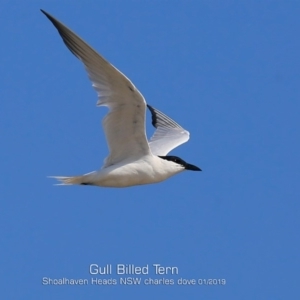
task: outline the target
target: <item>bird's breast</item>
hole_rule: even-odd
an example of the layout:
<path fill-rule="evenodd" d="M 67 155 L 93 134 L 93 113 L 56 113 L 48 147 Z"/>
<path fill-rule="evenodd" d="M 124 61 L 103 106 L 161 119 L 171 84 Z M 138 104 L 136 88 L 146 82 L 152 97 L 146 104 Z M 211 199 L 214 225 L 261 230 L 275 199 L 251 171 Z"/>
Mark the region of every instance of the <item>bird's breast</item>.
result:
<path fill-rule="evenodd" d="M 107 168 L 103 169 L 96 173 L 93 180 L 95 185 L 106 187 L 127 187 L 137 185 L 156 183 L 164 180 L 175 174 L 165 171 L 164 169 L 152 162 L 148 162 L 147 160 L 142 160 L 122 165 L 113 165 Z"/>

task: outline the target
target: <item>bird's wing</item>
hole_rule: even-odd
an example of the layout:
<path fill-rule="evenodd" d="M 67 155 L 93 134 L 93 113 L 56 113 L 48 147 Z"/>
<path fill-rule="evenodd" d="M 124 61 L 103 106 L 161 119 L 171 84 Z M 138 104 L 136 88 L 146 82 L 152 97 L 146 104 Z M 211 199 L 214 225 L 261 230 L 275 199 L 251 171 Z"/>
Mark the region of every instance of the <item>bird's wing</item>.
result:
<path fill-rule="evenodd" d="M 145 118 L 146 102 L 141 94 L 129 79 L 101 56 L 79 37 L 64 25 L 46 12 L 41 10 L 53 24 L 58 31 L 68 49 L 83 63 L 87 71 L 93 86 L 97 92 L 98 96 L 97 106 L 106 106 L 110 109 L 103 121 L 103 125 L 110 153 L 106 159 L 104 167 L 114 164 L 131 157 L 138 157 L 149 154 L 150 150 L 145 131 Z"/>
<path fill-rule="evenodd" d="M 156 129 L 153 135 L 149 141 L 149 144 L 152 154 L 156 155 L 163 156 L 167 155 L 171 150 L 188 141 L 189 139 L 189 132 L 187 131 L 174 121 L 170 118 L 158 110 L 149 105 L 147 105 L 152 115 L 152 124 Z"/>

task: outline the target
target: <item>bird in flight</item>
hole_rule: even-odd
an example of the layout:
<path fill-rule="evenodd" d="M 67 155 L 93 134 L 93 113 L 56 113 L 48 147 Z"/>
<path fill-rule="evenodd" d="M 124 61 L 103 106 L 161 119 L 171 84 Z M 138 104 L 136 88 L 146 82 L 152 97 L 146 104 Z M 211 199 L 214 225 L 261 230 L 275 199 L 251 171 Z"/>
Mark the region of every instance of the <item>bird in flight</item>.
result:
<path fill-rule="evenodd" d="M 129 79 L 93 49 L 77 35 L 59 21 L 45 11 L 41 10 L 57 29 L 66 46 L 84 65 L 92 84 L 98 95 L 97 106 L 107 106 L 110 110 L 103 120 L 103 126 L 109 149 L 109 154 L 100 170 L 77 176 L 66 177 L 62 176 L 51 176 L 59 181 L 61 185 L 90 185 L 104 187 L 126 187 L 160 182 L 185 170 L 201 171 L 201 169 L 184 161 L 179 157 L 167 155 L 171 150 L 188 141 L 189 137 L 189 132 L 163 113 L 146 103 L 144 97 Z M 145 122 L 146 106 L 150 110 L 152 117 L 152 124 L 156 129 L 151 139 L 147 140 L 145 129 Z"/>

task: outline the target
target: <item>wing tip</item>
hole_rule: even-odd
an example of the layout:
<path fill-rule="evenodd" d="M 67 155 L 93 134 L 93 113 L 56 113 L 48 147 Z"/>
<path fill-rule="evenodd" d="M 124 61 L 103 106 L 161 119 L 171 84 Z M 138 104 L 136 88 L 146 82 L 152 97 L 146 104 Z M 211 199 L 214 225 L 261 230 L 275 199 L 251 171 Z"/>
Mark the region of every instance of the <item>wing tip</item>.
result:
<path fill-rule="evenodd" d="M 151 112 L 152 120 L 152 124 L 156 129 L 157 127 L 157 120 L 156 113 L 154 108 L 148 104 L 147 105 L 147 106 L 150 112 Z"/>
<path fill-rule="evenodd" d="M 54 18 L 48 13 L 44 10 L 42 9 L 41 9 L 40 10 L 45 16 L 51 20 L 52 19 Z"/>

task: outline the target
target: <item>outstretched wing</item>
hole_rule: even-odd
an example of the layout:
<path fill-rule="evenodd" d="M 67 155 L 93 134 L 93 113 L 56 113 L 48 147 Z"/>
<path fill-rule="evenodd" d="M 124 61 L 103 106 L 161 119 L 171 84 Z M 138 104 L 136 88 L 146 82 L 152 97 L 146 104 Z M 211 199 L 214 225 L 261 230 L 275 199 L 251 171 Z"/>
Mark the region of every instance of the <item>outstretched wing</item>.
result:
<path fill-rule="evenodd" d="M 147 105 L 152 115 L 152 124 L 156 129 L 153 135 L 149 141 L 149 144 L 152 154 L 156 155 L 163 156 L 167 155 L 171 150 L 188 141 L 189 139 L 189 132 L 183 128 L 173 120 L 158 110 L 149 105 Z"/>
<path fill-rule="evenodd" d="M 94 87 L 98 94 L 98 100 L 97 105 L 109 106 L 109 112 L 103 120 L 103 125 L 110 153 L 105 162 L 105 167 L 114 164 L 131 157 L 139 157 L 150 153 L 145 131 L 145 117 L 146 103 L 143 97 L 130 80 L 94 50 L 78 36 L 64 25 L 46 12 L 41 10 L 53 24 L 58 31 L 68 49 L 83 63 L 86 69 Z"/>

